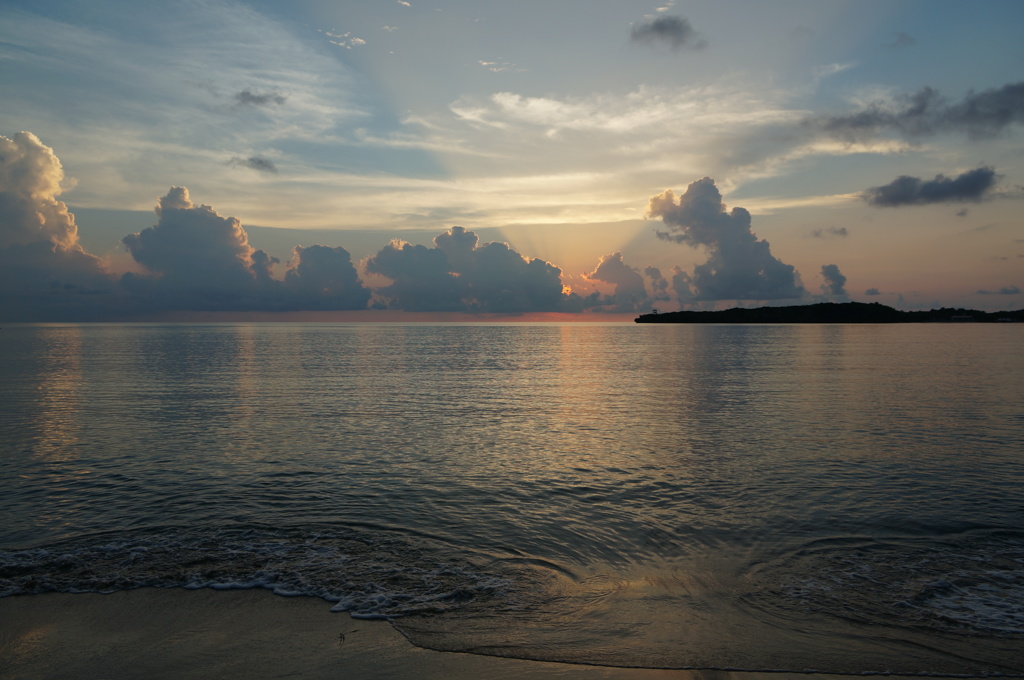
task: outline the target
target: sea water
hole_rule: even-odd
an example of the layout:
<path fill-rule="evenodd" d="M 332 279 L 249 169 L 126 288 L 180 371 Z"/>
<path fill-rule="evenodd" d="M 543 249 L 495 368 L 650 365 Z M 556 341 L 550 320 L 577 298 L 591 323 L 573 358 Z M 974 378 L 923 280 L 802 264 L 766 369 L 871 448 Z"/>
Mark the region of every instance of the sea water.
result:
<path fill-rule="evenodd" d="M 0 331 L 0 594 L 107 592 L 136 587 L 269 588 L 280 594 L 323 597 L 325 606 L 358 617 L 388 618 L 415 644 L 440 649 L 558 661 L 649 667 L 983 675 L 1024 673 L 1024 324 L 702 326 L 609 324 L 279 324 L 14 325 Z"/>

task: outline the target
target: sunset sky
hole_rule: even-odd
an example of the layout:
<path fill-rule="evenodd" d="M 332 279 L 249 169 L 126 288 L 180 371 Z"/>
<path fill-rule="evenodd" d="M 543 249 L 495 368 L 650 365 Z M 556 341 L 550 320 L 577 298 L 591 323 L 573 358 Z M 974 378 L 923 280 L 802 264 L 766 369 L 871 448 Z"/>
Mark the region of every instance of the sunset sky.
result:
<path fill-rule="evenodd" d="M 923 0 L 646 2 L 628 0 L 194 0 L 169 2 L 0 0 L 0 318 L 41 320 L 122 318 L 158 313 L 395 310 L 429 313 L 584 314 L 857 300 L 913 309 L 947 306 L 999 309 L 1024 308 L 1024 1 Z"/>

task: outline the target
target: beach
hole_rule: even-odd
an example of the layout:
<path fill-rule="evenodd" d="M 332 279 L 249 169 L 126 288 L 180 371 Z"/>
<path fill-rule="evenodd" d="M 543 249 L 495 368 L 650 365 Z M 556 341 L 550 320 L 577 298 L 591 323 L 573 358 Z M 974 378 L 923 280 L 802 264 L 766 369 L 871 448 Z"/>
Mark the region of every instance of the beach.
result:
<path fill-rule="evenodd" d="M 109 594 L 48 594 L 0 598 L 0 676 L 3 680 L 61 678 L 425 678 L 554 678 L 600 680 L 695 680 L 699 678 L 780 678 L 778 674 L 616 668 L 531 661 L 427 650 L 412 645 L 386 621 L 359 620 L 334 612 L 322 600 L 306 597 L 281 597 L 261 589 L 223 591 L 143 588 Z"/>
<path fill-rule="evenodd" d="M 114 678 L 180 679 L 197 678 L 307 678 L 312 679 L 459 678 L 599 680 L 783 680 L 796 677 L 806 680 L 837 680 L 847 676 L 815 673 L 757 673 L 720 670 L 686 670 L 623 668 L 543 662 L 461 653 L 439 652 L 415 647 L 385 620 L 356 620 L 345 614 L 332 613 L 324 601 L 308 597 L 281 597 L 262 589 L 236 590 L 143 588 L 106 594 L 47 594 L 0 598 L 0 679 L 23 680 Z"/>

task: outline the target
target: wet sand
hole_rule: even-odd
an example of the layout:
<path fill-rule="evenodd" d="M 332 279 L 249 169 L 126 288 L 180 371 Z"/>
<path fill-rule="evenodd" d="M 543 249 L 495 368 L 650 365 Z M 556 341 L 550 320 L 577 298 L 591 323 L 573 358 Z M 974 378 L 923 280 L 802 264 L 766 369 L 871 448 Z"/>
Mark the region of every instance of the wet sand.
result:
<path fill-rule="evenodd" d="M 363 621 L 329 611 L 330 604 L 309 597 L 284 598 L 261 589 L 223 591 L 146 588 L 109 594 L 50 594 L 0 598 L 0 679 L 172 678 L 418 678 L 505 678 L 586 680 L 780 680 L 787 677 L 828 678 L 823 675 L 636 669 L 628 669 L 540 662 L 433 651 L 415 647 L 386 621 Z"/>

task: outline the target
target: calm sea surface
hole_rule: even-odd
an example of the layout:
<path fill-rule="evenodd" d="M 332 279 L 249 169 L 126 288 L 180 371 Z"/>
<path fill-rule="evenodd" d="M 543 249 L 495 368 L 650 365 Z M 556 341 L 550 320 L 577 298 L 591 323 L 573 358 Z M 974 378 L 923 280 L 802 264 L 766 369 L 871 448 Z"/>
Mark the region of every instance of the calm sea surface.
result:
<path fill-rule="evenodd" d="M 635 666 L 964 674 L 1024 674 L 1024 324 L 844 326 L 214 324 L 6 326 L 0 330 L 0 594 L 110 591 L 141 586 L 252 587 L 323 597 L 326 606 L 360 617 L 390 618 L 414 643 L 434 648 L 549 660 Z"/>

